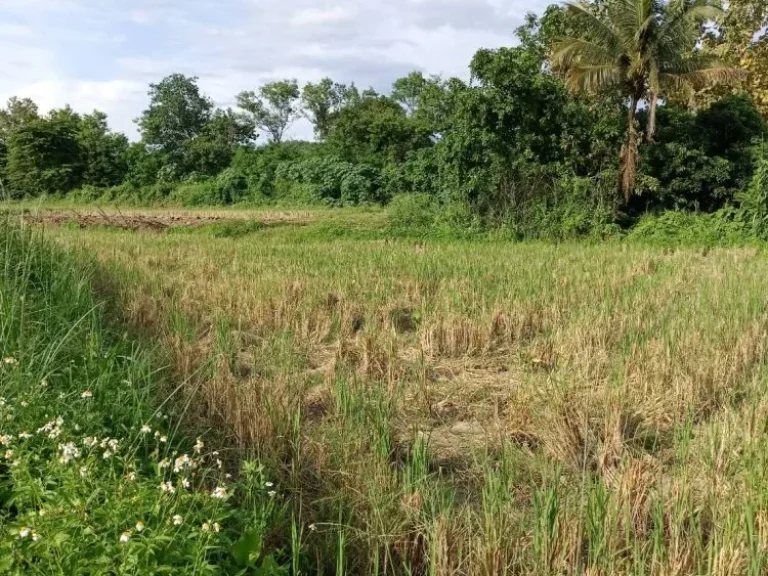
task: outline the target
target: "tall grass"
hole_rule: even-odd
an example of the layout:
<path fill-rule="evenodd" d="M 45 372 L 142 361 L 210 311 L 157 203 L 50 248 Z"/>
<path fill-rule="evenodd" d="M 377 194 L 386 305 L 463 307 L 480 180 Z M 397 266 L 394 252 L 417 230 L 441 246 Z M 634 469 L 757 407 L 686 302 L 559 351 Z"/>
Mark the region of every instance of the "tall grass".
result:
<path fill-rule="evenodd" d="M 92 269 L 72 260 L 26 229 L 2 219 L 0 233 L 0 445 L 0 573 L 24 575 L 123 574 L 231 574 L 249 567 L 271 566 L 284 559 L 266 539 L 280 520 L 279 496 L 269 494 L 261 466 L 248 461 L 238 482 L 231 481 L 217 454 L 208 450 L 203 439 L 186 439 L 175 433 L 180 422 L 170 411 L 156 409 L 167 389 L 141 349 L 108 329 L 100 302 L 92 297 Z"/>

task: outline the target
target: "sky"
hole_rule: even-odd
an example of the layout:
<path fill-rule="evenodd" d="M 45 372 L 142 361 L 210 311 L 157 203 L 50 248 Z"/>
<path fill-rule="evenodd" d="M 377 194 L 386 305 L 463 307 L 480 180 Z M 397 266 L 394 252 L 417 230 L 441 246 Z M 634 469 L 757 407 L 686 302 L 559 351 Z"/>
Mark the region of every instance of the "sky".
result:
<path fill-rule="evenodd" d="M 42 112 L 68 104 L 81 113 L 99 109 L 108 114 L 111 127 L 137 138 L 134 120 L 148 104 L 147 86 L 174 72 L 199 77 L 200 88 L 220 106 L 234 106 L 235 95 L 244 90 L 254 90 L 266 81 L 296 77 L 301 84 L 328 76 L 339 82 L 386 91 L 395 79 L 417 69 L 430 74 L 466 77 L 469 60 L 476 49 L 514 45 L 514 29 L 522 23 L 526 12 L 540 12 L 552 0 L 287 0 L 0 0 L 0 104 L 13 95 L 35 99 Z M 292 136 L 301 138 L 312 132 L 307 125 L 294 126 Z"/>

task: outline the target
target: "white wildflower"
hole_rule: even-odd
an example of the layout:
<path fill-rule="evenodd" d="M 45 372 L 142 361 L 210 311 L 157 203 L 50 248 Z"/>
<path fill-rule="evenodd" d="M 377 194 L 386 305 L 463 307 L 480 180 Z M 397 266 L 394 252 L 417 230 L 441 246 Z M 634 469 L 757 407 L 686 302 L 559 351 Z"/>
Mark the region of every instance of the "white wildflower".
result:
<path fill-rule="evenodd" d="M 202 531 L 205 532 L 209 532 L 211 528 L 211 526 L 208 522 L 204 522 L 202 525 Z"/>
<path fill-rule="evenodd" d="M 178 473 L 187 468 L 194 467 L 194 464 L 188 455 L 184 454 L 184 455 L 177 457 L 174 462 L 174 472 Z"/>
<path fill-rule="evenodd" d="M 86 390 L 81 393 L 81 398 L 86 399 L 88 399 L 92 397 L 93 395 L 92 391 L 88 390 Z"/>
<path fill-rule="evenodd" d="M 32 532 L 32 538 L 33 542 L 37 542 L 40 538 L 40 536 L 38 533 L 34 532 Z"/>
<path fill-rule="evenodd" d="M 8 356 L 10 357 L 6 357 L 3 359 L 3 363 L 7 365 L 14 365 L 18 363 L 18 361 L 13 357 L 12 357 Z"/>
<path fill-rule="evenodd" d="M 0 407 L 2 407 L 6 405 L 6 399 L 4 397 L 0 397 Z"/>
<path fill-rule="evenodd" d="M 213 527 L 214 532 L 218 533 L 220 531 L 220 527 L 219 523 L 215 523 L 214 522 Z"/>
<path fill-rule="evenodd" d="M 28 537 L 31 533 L 32 531 L 29 527 L 24 527 L 20 529 L 19 534 L 19 538 L 23 539 Z"/>
<path fill-rule="evenodd" d="M 79 472 L 81 477 L 86 477 L 88 473 L 88 471 L 87 467 L 84 466 L 80 468 Z"/>
<path fill-rule="evenodd" d="M 26 401 L 22 401 L 21 400 L 20 405 L 25 408 L 29 406 L 29 403 Z"/>
<path fill-rule="evenodd" d="M 114 454 L 114 452 L 110 450 L 105 450 L 102 457 L 104 458 L 102 459 L 107 459 L 111 458 Z"/>
<path fill-rule="evenodd" d="M 265 486 L 269 488 L 273 487 L 274 486 L 273 482 L 267 481 L 266 483 L 265 481 Z"/>
<path fill-rule="evenodd" d="M 121 534 L 119 540 L 122 543 L 127 543 L 129 540 L 132 534 L 130 531 L 126 531 Z"/>
<path fill-rule="evenodd" d="M 196 454 L 200 454 L 205 445 L 201 438 L 198 437 L 194 446 L 194 451 Z"/>
<path fill-rule="evenodd" d="M 61 433 L 61 428 L 64 422 L 63 417 L 57 417 L 56 419 L 50 421 L 36 431 L 38 434 L 43 433 L 47 434 L 49 438 L 54 439 L 58 437 Z"/>
<path fill-rule="evenodd" d="M 160 469 L 165 469 L 169 467 L 170 465 L 170 460 L 166 459 L 162 459 L 158 464 L 158 465 Z"/>
<path fill-rule="evenodd" d="M 4 455 L 4 456 L 6 460 L 10 460 L 13 456 L 13 450 L 9 450 L 11 449 L 7 450 L 6 451 Z"/>
<path fill-rule="evenodd" d="M 136 473 L 132 471 L 126 475 L 126 477 L 130 482 L 135 481 L 136 477 Z"/>
<path fill-rule="evenodd" d="M 0 445 L 9 445 L 12 441 L 14 436 L 10 435 L 0 435 Z"/>
<path fill-rule="evenodd" d="M 163 482 L 160 486 L 161 491 L 165 493 L 174 494 L 176 490 L 172 483 L 170 482 Z"/>
<path fill-rule="evenodd" d="M 60 462 L 64 464 L 68 464 L 71 460 L 79 458 L 81 455 L 81 451 L 76 447 L 74 443 L 69 442 L 64 444 L 59 444 L 59 449 L 61 453 Z"/>
<path fill-rule="evenodd" d="M 181 525 L 183 523 L 183 519 L 182 516 L 177 514 L 178 515 L 174 515 L 172 519 L 174 525 L 177 526 Z"/>
<path fill-rule="evenodd" d="M 160 436 L 159 440 L 161 443 L 165 443 L 168 441 L 168 437 L 165 435 L 161 435 L 163 436 Z"/>
<path fill-rule="evenodd" d="M 310 531 L 314 531 L 313 532 L 317 530 L 317 528 L 315 524 L 310 524 L 309 527 Z"/>
<path fill-rule="evenodd" d="M 221 460 L 217 458 L 216 460 L 216 464 L 219 469 L 221 469 L 223 464 Z"/>
<path fill-rule="evenodd" d="M 143 425 L 140 431 L 143 434 L 151 433 L 151 427 L 145 424 L 146 425 Z"/>
<path fill-rule="evenodd" d="M 226 488 L 221 486 L 217 486 L 213 491 L 211 495 L 213 498 L 218 499 L 226 499 L 228 495 L 227 492 Z"/>
<path fill-rule="evenodd" d="M 138 521 L 135 526 L 135 528 L 137 532 L 141 532 L 144 530 L 145 526 L 145 525 L 142 521 Z"/>
<path fill-rule="evenodd" d="M 190 484 L 189 480 L 185 477 L 181 479 L 181 484 L 184 489 L 189 489 L 190 485 Z"/>
<path fill-rule="evenodd" d="M 272 498 L 276 495 L 276 492 L 274 491 L 269 491 L 268 494 L 269 497 Z"/>
<path fill-rule="evenodd" d="M 85 447 L 87 448 L 91 448 L 95 446 L 99 443 L 98 438 L 94 437 L 85 437 L 82 442 Z"/>
<path fill-rule="evenodd" d="M 19 432 L 18 438 L 21 439 L 28 439 L 32 437 L 32 434 L 28 432 L 24 431 L 20 433 Z"/>

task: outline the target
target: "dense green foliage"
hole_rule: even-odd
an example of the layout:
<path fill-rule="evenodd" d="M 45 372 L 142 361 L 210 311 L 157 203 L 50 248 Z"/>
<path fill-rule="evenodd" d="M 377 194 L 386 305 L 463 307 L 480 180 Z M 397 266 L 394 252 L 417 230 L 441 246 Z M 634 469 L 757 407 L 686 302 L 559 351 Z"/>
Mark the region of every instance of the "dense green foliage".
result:
<path fill-rule="evenodd" d="M 296 80 L 275 81 L 236 96 L 240 111 L 218 109 L 198 88 L 196 79 L 176 73 L 149 87 L 150 105 L 137 121 L 142 139 L 134 144 L 108 130 L 104 114 L 80 116 L 65 108 L 41 117 L 32 102 L 13 99 L 0 116 L 0 183 L 12 197 L 73 193 L 77 199 L 192 205 L 250 203 L 353 205 L 386 202 L 401 194 L 426 194 L 437 211 L 461 209 L 471 215 L 472 226 L 503 229 L 524 238 L 603 237 L 669 210 L 708 214 L 742 209 L 741 196 L 754 177 L 767 122 L 756 103 L 760 95 L 744 88 L 743 74 L 711 51 L 713 24 L 724 39 L 751 26 L 745 12 L 723 12 L 707 1 L 642 2 L 610 0 L 548 7 L 541 17 L 530 15 L 517 33 L 519 47 L 477 51 L 469 66 L 471 81 L 413 73 L 394 81 L 389 95 L 325 79 L 300 87 Z M 286 141 L 290 127 L 302 117 L 313 125 L 315 142 Z"/>

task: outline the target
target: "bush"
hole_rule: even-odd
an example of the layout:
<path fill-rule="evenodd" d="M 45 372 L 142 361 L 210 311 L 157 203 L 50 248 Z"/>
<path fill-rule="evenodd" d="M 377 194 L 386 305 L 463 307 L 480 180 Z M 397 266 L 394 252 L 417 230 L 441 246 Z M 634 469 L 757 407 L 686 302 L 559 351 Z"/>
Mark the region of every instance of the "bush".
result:
<path fill-rule="evenodd" d="M 439 213 L 439 206 L 435 198 L 426 194 L 401 194 L 393 198 L 387 209 L 388 229 L 391 233 L 409 235 L 423 235 L 428 233 L 433 227 L 437 221 Z"/>
<path fill-rule="evenodd" d="M 658 215 L 648 215 L 642 218 L 632 229 L 626 237 L 628 241 L 638 241 L 664 245 L 672 245 L 687 244 L 699 246 L 712 246 L 741 244 L 746 243 L 753 239 L 747 227 L 739 220 L 738 215 L 733 209 L 727 208 L 712 214 L 677 211 L 668 211 Z"/>
<path fill-rule="evenodd" d="M 366 165 L 356 165 L 331 157 L 317 157 L 299 162 L 284 163 L 279 166 L 275 174 L 276 186 L 275 199 L 298 201 L 310 204 L 324 204 L 342 206 L 348 206 L 382 201 L 381 173 L 376 169 Z"/>

